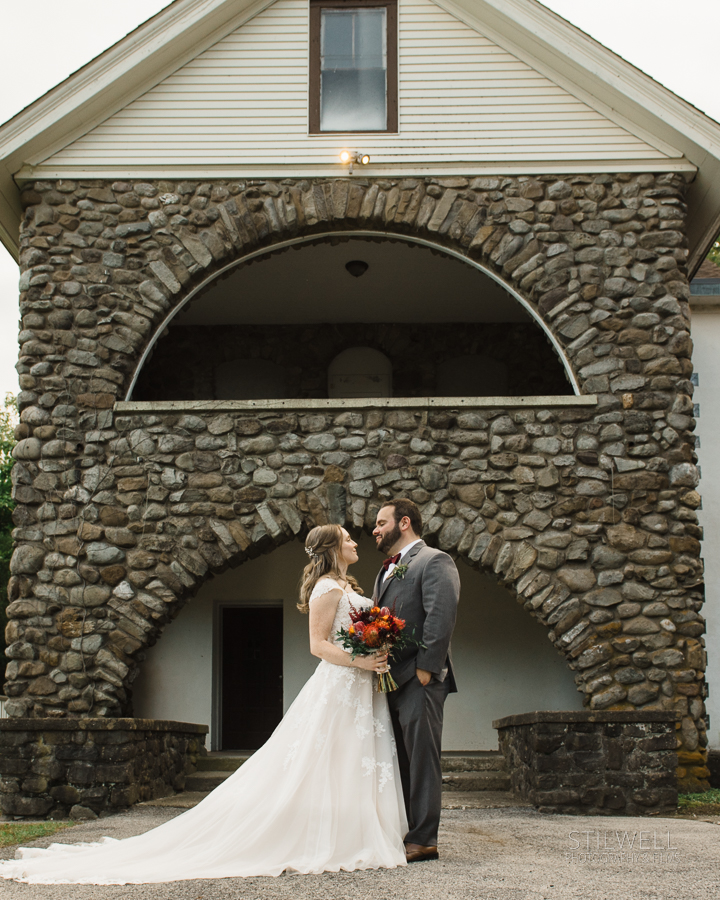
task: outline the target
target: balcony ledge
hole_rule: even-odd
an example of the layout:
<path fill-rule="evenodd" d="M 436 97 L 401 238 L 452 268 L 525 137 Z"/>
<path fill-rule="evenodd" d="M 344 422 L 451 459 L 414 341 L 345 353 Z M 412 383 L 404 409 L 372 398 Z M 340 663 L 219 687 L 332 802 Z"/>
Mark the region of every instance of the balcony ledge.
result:
<path fill-rule="evenodd" d="M 372 409 L 398 409 L 519 408 L 593 407 L 598 403 L 597 395 L 581 395 L 468 397 L 354 398 L 226 400 L 180 401 L 121 401 L 114 404 L 115 412 L 121 414 L 145 414 L 203 412 L 207 413 L 288 410 L 303 410 Z"/>

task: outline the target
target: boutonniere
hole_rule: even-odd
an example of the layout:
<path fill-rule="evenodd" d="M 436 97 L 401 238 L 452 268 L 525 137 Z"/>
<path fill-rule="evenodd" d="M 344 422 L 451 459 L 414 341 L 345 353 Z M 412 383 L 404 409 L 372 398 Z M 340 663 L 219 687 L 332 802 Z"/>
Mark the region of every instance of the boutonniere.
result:
<path fill-rule="evenodd" d="M 400 563 L 395 566 L 392 572 L 390 577 L 395 577 L 401 580 L 404 578 L 408 570 L 408 564 Z"/>

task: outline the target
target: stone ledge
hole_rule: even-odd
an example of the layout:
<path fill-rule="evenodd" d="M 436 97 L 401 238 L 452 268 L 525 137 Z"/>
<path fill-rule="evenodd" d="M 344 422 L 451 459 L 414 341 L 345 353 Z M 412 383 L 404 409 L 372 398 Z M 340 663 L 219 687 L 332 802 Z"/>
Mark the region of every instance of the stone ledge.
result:
<path fill-rule="evenodd" d="M 550 723 L 634 723 L 680 721 L 681 717 L 679 713 L 662 710 L 651 710 L 641 711 L 626 710 L 622 711 L 539 711 L 528 713 L 508 716 L 491 722 L 494 729 L 499 729 L 517 726 Z"/>
<path fill-rule="evenodd" d="M 577 815 L 622 815 L 639 816 L 672 814 L 677 807 L 678 784 L 678 762 L 676 729 L 679 716 L 675 711 L 650 710 L 646 711 L 542 711 L 506 717 L 492 723 L 499 733 L 499 744 L 508 764 L 514 797 L 533 805 L 543 812 Z"/>
<path fill-rule="evenodd" d="M 302 399 L 179 401 L 120 401 L 113 404 L 116 413 L 153 414 L 161 412 L 233 412 L 285 409 L 300 410 L 389 408 L 393 409 L 469 407 L 473 408 L 554 407 L 597 407 L 598 400 L 596 394 L 580 395 L 515 396 L 495 397 L 446 397 Z"/>
<path fill-rule="evenodd" d="M 60 732 L 83 731 L 147 731 L 207 734 L 209 730 L 208 725 L 173 721 L 132 718 L 69 718 L 57 719 L 45 717 L 43 718 L 8 718 L 0 721 L 0 731 L 29 732 L 44 732 L 55 731 Z"/>
<path fill-rule="evenodd" d="M 206 725 L 159 720 L 123 718 L 54 719 L 46 718 L 0 720 L 0 808 L 5 814 L 20 817 L 66 817 L 86 819 L 108 814 L 135 804 L 184 790 L 187 776 L 196 770 L 198 758 L 205 755 Z"/>

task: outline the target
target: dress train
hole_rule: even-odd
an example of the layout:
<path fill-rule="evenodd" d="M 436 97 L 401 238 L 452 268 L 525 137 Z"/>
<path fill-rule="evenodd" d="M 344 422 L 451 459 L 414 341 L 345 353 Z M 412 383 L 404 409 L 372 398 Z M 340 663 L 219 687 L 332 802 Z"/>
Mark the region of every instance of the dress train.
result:
<path fill-rule="evenodd" d="M 267 743 L 197 806 L 147 833 L 119 841 L 107 837 L 94 844 L 53 844 L 46 849 L 21 848 L 18 859 L 0 862 L 0 878 L 43 884 L 127 884 L 294 873 L 313 874 L 330 871 L 399 867 L 406 864 L 403 840 L 407 827 L 398 765 L 386 697 L 375 690 L 373 673 L 321 661 Z M 363 603 L 363 598 L 347 590 L 339 602 L 332 633 L 349 624 L 349 605 Z M 311 600 L 339 585 L 325 578 L 316 585 Z"/>

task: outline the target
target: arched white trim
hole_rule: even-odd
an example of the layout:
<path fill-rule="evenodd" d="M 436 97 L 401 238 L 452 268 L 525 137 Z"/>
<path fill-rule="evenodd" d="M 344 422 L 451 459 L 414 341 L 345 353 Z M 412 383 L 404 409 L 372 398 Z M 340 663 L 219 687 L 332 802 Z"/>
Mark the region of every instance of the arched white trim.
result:
<path fill-rule="evenodd" d="M 426 247 L 455 258 L 475 268 L 492 279 L 519 303 L 542 329 L 561 362 L 575 395 L 581 395 L 580 388 L 568 359 L 561 345 L 540 315 L 514 288 L 492 271 L 480 263 L 465 256 L 461 253 L 445 246 L 422 238 L 385 231 L 354 230 L 338 232 L 323 232 L 291 239 L 259 249 L 231 262 L 209 275 L 186 296 L 159 324 L 135 368 L 131 382 L 124 399 L 131 400 L 133 391 L 140 373 L 159 338 L 175 317 L 197 294 L 218 278 L 235 268 L 253 259 L 295 246 L 330 238 L 360 238 L 398 240 Z"/>

